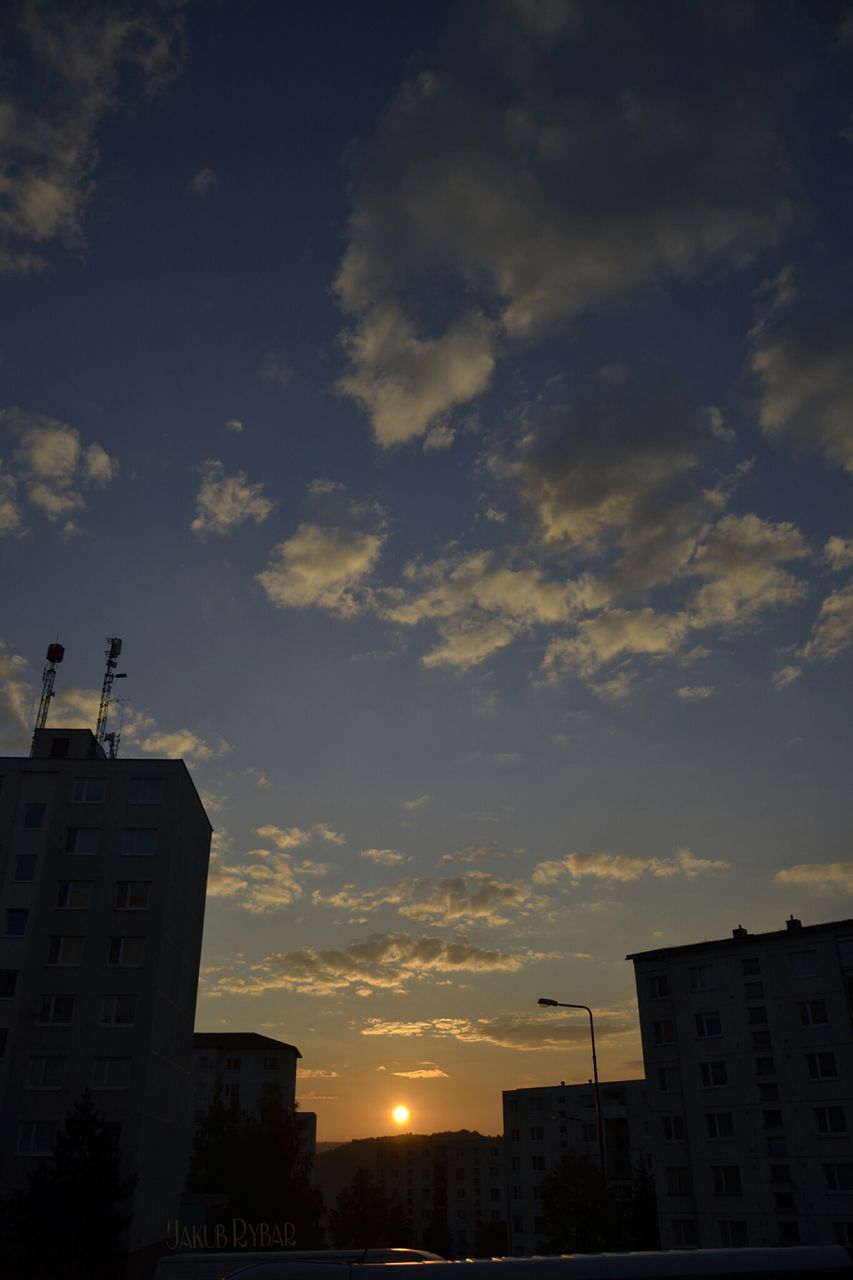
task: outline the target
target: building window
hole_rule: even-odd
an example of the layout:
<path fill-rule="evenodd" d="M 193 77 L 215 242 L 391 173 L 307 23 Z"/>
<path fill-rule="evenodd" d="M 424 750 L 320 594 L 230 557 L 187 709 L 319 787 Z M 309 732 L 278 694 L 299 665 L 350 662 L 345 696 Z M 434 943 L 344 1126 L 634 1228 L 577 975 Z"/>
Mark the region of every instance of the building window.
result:
<path fill-rule="evenodd" d="M 62 1056 L 35 1056 L 29 1058 L 27 1067 L 26 1088 L 30 1090 L 57 1090 L 63 1087 L 66 1058 Z"/>
<path fill-rule="evenodd" d="M 545 1171 L 545 1160 L 544 1156 L 535 1156 L 537 1155 L 531 1157 L 531 1166 L 534 1171 Z"/>
<path fill-rule="evenodd" d="M 678 1091 L 680 1084 L 680 1078 L 678 1069 L 673 1067 L 658 1068 L 658 1086 L 660 1091 L 665 1093 Z"/>
<path fill-rule="evenodd" d="M 721 1087 L 727 1085 L 727 1069 L 725 1061 L 710 1061 L 701 1063 L 701 1078 L 702 1086 L 706 1088 Z"/>
<path fill-rule="evenodd" d="M 56 907 L 65 910 L 85 910 L 89 908 L 90 902 L 92 881 L 58 881 Z"/>
<path fill-rule="evenodd" d="M 775 1075 L 775 1062 L 773 1057 L 759 1057 L 754 1060 L 755 1072 L 757 1076 L 770 1075 Z"/>
<path fill-rule="evenodd" d="M 68 827 L 66 831 L 65 842 L 63 852 L 70 854 L 96 854 L 98 850 L 100 832 L 100 828 L 84 827 Z"/>
<path fill-rule="evenodd" d="M 799 1003 L 801 1025 L 807 1026 L 827 1024 L 829 1020 L 825 999 L 816 999 Z"/>
<path fill-rule="evenodd" d="M 224 1086 L 224 1095 L 231 1106 L 236 1108 L 240 1102 L 240 1087 L 239 1083 L 229 1083 Z M 394 1171 L 395 1176 L 398 1176 L 398 1171 Z"/>
<path fill-rule="evenodd" d="M 43 828 L 46 811 L 47 807 L 45 803 L 29 803 L 24 805 L 23 828 L 26 830 L 38 830 Z"/>
<path fill-rule="evenodd" d="M 761 1030 L 752 1032 L 752 1047 L 753 1051 L 759 1051 L 769 1049 L 773 1046 L 769 1030 L 763 1029 Z"/>
<path fill-rule="evenodd" d="M 781 1110 L 768 1110 L 762 1112 L 763 1122 L 763 1130 L 783 1129 L 783 1118 Z"/>
<path fill-rule="evenodd" d="M 814 1109 L 819 1134 L 831 1135 L 847 1133 L 847 1126 L 845 1110 L 843 1106 L 825 1106 Z"/>
<path fill-rule="evenodd" d="M 702 965 L 690 966 L 688 970 L 689 978 L 690 991 L 703 991 L 713 989 L 713 966 L 708 964 Z"/>
<path fill-rule="evenodd" d="M 226 1059 L 226 1070 L 235 1071 L 241 1070 L 241 1057 L 230 1057 Z"/>
<path fill-rule="evenodd" d="M 74 997 L 70 995 L 43 995 L 41 999 L 38 1021 L 42 1025 L 71 1025 L 74 1011 Z"/>
<path fill-rule="evenodd" d="M 762 1082 L 758 1084 L 759 1097 L 760 1101 L 764 1102 L 777 1101 L 779 1098 L 779 1090 L 778 1083 L 774 1082 Z"/>
<path fill-rule="evenodd" d="M 793 1212 L 795 1209 L 795 1198 L 793 1192 L 787 1191 L 785 1192 L 775 1192 L 773 1197 L 775 1211 Z"/>
<path fill-rule="evenodd" d="M 701 1013 L 694 1015 L 697 1038 L 711 1038 L 721 1036 L 722 1032 L 720 1016 L 717 1012 L 711 1013 Z"/>
<path fill-rule="evenodd" d="M 668 1019 L 653 1022 L 653 1036 L 655 1045 L 658 1046 L 672 1044 L 674 1041 L 674 1026 L 673 1021 Z"/>
<path fill-rule="evenodd" d="M 104 779 L 96 778 L 84 778 L 75 781 L 72 793 L 72 803 L 100 804 L 105 801 L 106 791 L 106 784 Z"/>
<path fill-rule="evenodd" d="M 35 873 L 37 862 L 36 855 L 32 854 L 23 854 L 16 857 L 14 876 L 14 881 L 19 882 L 32 882 L 35 877 Z"/>
<path fill-rule="evenodd" d="M 749 982 L 744 984 L 744 995 L 746 999 L 764 999 L 764 992 L 763 983 L 759 981 Z"/>
<path fill-rule="evenodd" d="M 784 1136 L 768 1136 L 766 1139 L 766 1147 L 768 1156 L 773 1157 L 788 1155 L 786 1139 Z"/>
<path fill-rule="evenodd" d="M 761 971 L 760 961 L 758 957 L 746 957 L 741 960 L 741 972 L 742 976 L 748 976 L 760 973 Z"/>
<path fill-rule="evenodd" d="M 109 942 L 108 965 L 112 967 L 140 967 L 143 961 L 145 939 L 141 936 L 111 936 Z"/>
<path fill-rule="evenodd" d="M 584 1141 L 589 1142 L 594 1141 L 597 1137 L 597 1126 L 593 1124 L 584 1123 L 582 1127 L 583 1137 Z"/>
<path fill-rule="evenodd" d="M 834 1052 L 827 1052 L 811 1053 L 807 1055 L 807 1065 L 809 1078 L 814 1080 L 821 1079 L 837 1079 L 836 1061 Z"/>
<path fill-rule="evenodd" d="M 163 779 L 158 778 L 138 778 L 130 780 L 128 794 L 128 803 L 138 805 L 160 805 L 162 798 Z"/>
<path fill-rule="evenodd" d="M 157 852 L 158 828 L 125 828 L 122 833 L 121 848 L 121 853 L 125 855 L 138 856 L 152 856 Z"/>
<path fill-rule="evenodd" d="M 106 1026 L 129 1026 L 135 1024 L 136 1014 L 136 995 L 117 994 L 104 996 L 102 1002 L 100 1024 Z"/>
<path fill-rule="evenodd" d="M 10 999 L 14 997 L 17 978 L 17 970 L 5 970 L 0 970 L 0 999 Z"/>
<path fill-rule="evenodd" d="M 534 1141 L 540 1141 L 544 1140 L 544 1131 L 543 1127 L 535 1126 L 530 1128 L 530 1138 Z"/>
<path fill-rule="evenodd" d="M 520 1130 L 517 1128 L 510 1128 L 510 1141 L 515 1142 L 520 1141 Z"/>
<path fill-rule="evenodd" d="M 84 938 L 80 936 L 51 936 L 49 940 L 47 964 L 51 966 L 59 966 L 68 967 L 79 966 L 82 960 Z"/>
<path fill-rule="evenodd" d="M 150 882 L 119 881 L 117 884 L 115 905 L 116 909 L 131 910 L 146 910 L 149 905 L 149 898 Z"/>
<path fill-rule="evenodd" d="M 697 1244 L 697 1228 L 695 1219 L 671 1219 L 670 1224 L 674 1247 L 679 1248 L 694 1248 Z"/>
<path fill-rule="evenodd" d="M 767 1022 L 767 1010 L 765 1006 L 750 1006 L 747 1010 L 748 1025 L 752 1026 L 760 1025 Z"/>
<path fill-rule="evenodd" d="M 5 932 L 6 936 L 23 936 L 26 931 L 28 916 L 28 910 L 25 908 L 7 908 L 5 916 Z"/>
<path fill-rule="evenodd" d="M 853 1162 L 823 1164 L 823 1167 L 827 1190 L 831 1192 L 853 1192 Z"/>
<path fill-rule="evenodd" d="M 127 1057 L 95 1057 L 93 1064 L 91 1082 L 93 1089 L 112 1090 L 123 1090 L 128 1088 L 130 1079 L 131 1058 Z"/>
<path fill-rule="evenodd" d="M 679 1141 L 685 1141 L 685 1128 L 683 1115 L 663 1115 L 662 1121 L 664 1140 L 668 1142 Z"/>
<path fill-rule="evenodd" d="M 666 1175 L 666 1191 L 669 1196 L 684 1196 L 690 1194 L 690 1170 L 685 1166 L 668 1166 L 665 1171 Z"/>
<path fill-rule="evenodd" d="M 51 742 L 50 755 L 50 759 L 67 759 L 71 740 L 67 737 L 54 737 Z"/>
<path fill-rule="evenodd" d="M 789 953 L 789 969 L 792 978 L 802 978 L 816 976 L 818 972 L 817 950 L 803 950 Z"/>
<path fill-rule="evenodd" d="M 769 1167 L 770 1184 L 777 1184 L 787 1185 L 791 1183 L 790 1165 L 786 1164 L 774 1164 Z"/>
<path fill-rule="evenodd" d="M 657 999 L 667 997 L 669 993 L 668 975 L 664 974 L 650 976 L 647 980 L 649 994 L 650 998 Z"/>
<path fill-rule="evenodd" d="M 836 1241 L 839 1245 L 853 1247 L 853 1221 L 837 1222 L 833 1224 Z"/>
<path fill-rule="evenodd" d="M 800 1241 L 799 1225 L 797 1221 L 783 1221 L 778 1221 L 778 1240 L 780 1244 L 798 1244 Z"/>
<path fill-rule="evenodd" d="M 712 1139 L 726 1139 L 734 1137 L 733 1113 L 729 1112 L 713 1112 L 705 1114 L 708 1137 Z"/>
<path fill-rule="evenodd" d="M 719 1220 L 718 1225 L 721 1247 L 730 1248 L 747 1247 L 748 1241 L 746 1221 Z"/>
<path fill-rule="evenodd" d="M 30 1120 L 19 1123 L 17 1153 L 21 1155 L 43 1156 L 50 1154 L 55 1131 L 55 1124 L 51 1121 L 40 1121 Z"/>
<path fill-rule="evenodd" d="M 6 1046 L 8 1033 L 7 1028 L 0 1028 L 0 1059 L 2 1059 L 5 1055 Z"/>
<path fill-rule="evenodd" d="M 742 1194 L 740 1171 L 738 1164 L 727 1166 L 711 1166 L 713 1189 L 715 1196 L 738 1196 Z"/>
<path fill-rule="evenodd" d="M 263 1060 L 263 1069 L 267 1071 L 279 1071 L 279 1060 L 278 1056 L 266 1056 Z"/>

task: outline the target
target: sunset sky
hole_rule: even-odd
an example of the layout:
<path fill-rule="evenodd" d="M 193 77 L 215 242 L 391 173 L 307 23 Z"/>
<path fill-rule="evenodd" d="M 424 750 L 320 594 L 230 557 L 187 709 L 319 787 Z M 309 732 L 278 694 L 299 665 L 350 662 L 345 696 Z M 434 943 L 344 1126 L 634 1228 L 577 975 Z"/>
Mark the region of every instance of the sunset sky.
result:
<path fill-rule="evenodd" d="M 66 645 L 51 721 L 94 726 L 107 635 L 124 638 L 122 753 L 185 757 L 215 826 L 197 1028 L 261 1031 L 301 1048 L 300 1105 L 318 1113 L 321 1141 L 394 1132 L 393 1105 L 410 1107 L 409 1129 L 500 1128 L 501 1089 L 587 1079 L 590 1061 L 585 1017 L 536 1007 L 539 995 L 594 1007 L 602 1079 L 643 1074 L 629 952 L 781 926 L 790 912 L 809 924 L 852 914 L 853 862 L 850 833 L 853 617 L 853 9 L 848 2 L 529 0 L 134 3 L 4 5 L 0 49 L 0 751 L 27 753 L 47 643 Z"/>

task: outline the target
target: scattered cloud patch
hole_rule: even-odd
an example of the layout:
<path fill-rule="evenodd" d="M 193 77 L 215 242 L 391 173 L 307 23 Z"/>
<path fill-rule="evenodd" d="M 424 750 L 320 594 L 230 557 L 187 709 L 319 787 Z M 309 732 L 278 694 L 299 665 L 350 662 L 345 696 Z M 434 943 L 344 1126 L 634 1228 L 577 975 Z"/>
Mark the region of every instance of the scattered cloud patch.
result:
<path fill-rule="evenodd" d="M 220 182 L 216 173 L 211 167 L 205 167 L 195 174 L 187 184 L 187 193 L 196 198 L 204 198 L 210 195 L 217 189 Z"/>
<path fill-rule="evenodd" d="M 487 927 L 496 927 L 509 924 L 513 915 L 530 910 L 533 905 L 528 887 L 518 881 L 499 880 L 488 873 L 472 871 L 463 876 L 436 880 L 424 877 L 401 882 L 395 885 L 368 890 L 362 890 L 348 884 L 340 891 L 327 895 L 315 890 L 313 899 L 316 904 L 363 915 L 385 906 L 394 906 L 402 917 L 428 924 L 444 923 L 456 925 L 471 924 Z"/>
<path fill-rule="evenodd" d="M 828 596 L 823 602 L 812 629 L 811 638 L 800 650 L 800 655 L 808 661 L 833 661 L 853 645 L 853 582 Z"/>
<path fill-rule="evenodd" d="M 712 685 L 705 685 L 701 686 L 683 686 L 677 689 L 676 693 L 679 698 L 684 701 L 697 701 L 704 700 L 713 696 L 716 691 L 716 687 Z"/>
<path fill-rule="evenodd" d="M 515 1013 L 475 1019 L 460 1017 L 433 1018 L 407 1022 L 380 1018 L 368 1018 L 361 1028 L 361 1035 L 403 1038 L 431 1036 L 454 1039 L 464 1043 L 485 1043 L 522 1051 L 559 1050 L 588 1046 L 589 1030 L 585 1021 L 560 1013 L 547 1017 Z M 596 1011 L 596 1039 L 603 1042 L 636 1033 L 636 1013 L 630 1010 Z"/>
<path fill-rule="evenodd" d="M 0 533 L 20 533 L 25 531 L 24 503 L 53 523 L 63 521 L 65 534 L 80 530 L 69 518 L 85 508 L 87 491 L 105 487 L 116 476 L 118 464 L 99 443 L 84 444 L 77 429 L 47 416 L 13 407 L 0 411 L 0 427 L 11 443 L 11 468 L 7 466 L 0 470 Z"/>
<path fill-rule="evenodd" d="M 727 861 L 698 858 L 685 848 L 680 848 L 673 858 L 644 857 L 611 854 L 603 852 L 571 853 L 559 859 L 540 862 L 533 871 L 533 881 L 537 884 L 550 884 L 566 876 L 575 884 L 586 878 L 609 880 L 617 882 L 631 882 L 647 874 L 659 879 L 682 875 L 689 880 L 709 872 L 729 870 L 730 865 Z"/>
<path fill-rule="evenodd" d="M 226 430 L 236 433 L 242 433 L 245 429 L 244 423 L 240 419 L 232 418 L 226 421 L 225 426 Z"/>
<path fill-rule="evenodd" d="M 408 1079 L 445 1079 L 449 1078 L 448 1073 L 437 1067 L 430 1068 L 420 1068 L 407 1071 L 395 1071 L 391 1072 L 392 1076 Z"/>
<path fill-rule="evenodd" d="M 803 888 L 829 893 L 853 893 L 853 861 L 818 864 L 798 864 L 775 873 L 774 879 L 777 884 L 794 885 Z"/>
<path fill-rule="evenodd" d="M 275 503 L 263 496 L 263 483 L 251 484 L 243 471 L 239 471 L 230 475 L 225 472 L 224 464 L 216 459 L 207 459 L 201 467 L 202 481 L 196 500 L 196 514 L 191 524 L 191 530 L 198 538 L 210 534 L 225 534 L 249 520 L 261 523 L 268 517 Z"/>
<path fill-rule="evenodd" d="M 369 849 L 361 850 L 359 856 L 380 865 L 392 866 L 401 864 L 410 860 L 410 856 L 390 849 L 378 849 L 373 848 Z"/>
<path fill-rule="evenodd" d="M 322 840 L 339 846 L 345 844 L 345 837 L 331 829 L 327 824 L 319 823 L 307 829 L 296 826 L 286 829 L 270 824 L 255 828 L 255 833 L 263 839 L 270 841 L 280 850 L 287 850 L 305 845 L 315 840 Z"/>
<path fill-rule="evenodd" d="M 795 665 L 788 665 L 773 673 L 772 679 L 775 690 L 780 692 L 789 687 L 799 679 L 802 674 L 802 667 Z"/>
<path fill-rule="evenodd" d="M 230 750 L 229 744 L 221 740 L 215 743 L 209 743 L 190 730 L 182 729 L 170 732 L 160 731 L 150 734 L 139 741 L 140 748 L 147 753 L 165 758 L 186 758 L 196 760 L 204 760 L 224 755 Z M 129 732 L 123 729 L 123 734 Z"/>
<path fill-rule="evenodd" d="M 321 608 L 344 617 L 351 617 L 363 611 L 371 599 L 371 592 L 365 581 L 373 571 L 382 549 L 384 535 L 302 523 L 290 539 L 272 548 L 267 568 L 256 576 L 271 603 L 279 607 Z"/>
<path fill-rule="evenodd" d="M 295 374 L 293 368 L 285 364 L 279 357 L 272 353 L 268 353 L 263 359 L 258 371 L 259 375 L 263 380 L 283 387 L 289 384 Z"/>

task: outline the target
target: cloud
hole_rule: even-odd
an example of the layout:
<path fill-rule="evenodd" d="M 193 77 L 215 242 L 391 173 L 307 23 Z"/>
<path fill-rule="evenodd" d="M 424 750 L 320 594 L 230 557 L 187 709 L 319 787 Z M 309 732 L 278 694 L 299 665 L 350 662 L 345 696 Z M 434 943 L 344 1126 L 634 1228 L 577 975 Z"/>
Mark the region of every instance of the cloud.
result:
<path fill-rule="evenodd" d="M 671 656 L 680 649 L 688 633 L 690 621 L 686 614 L 657 614 L 650 607 L 634 611 L 606 610 L 580 624 L 574 637 L 557 639 L 548 645 L 542 664 L 545 672 L 553 676 L 564 670 L 574 670 L 586 678 L 593 678 L 600 668 L 618 657 L 640 655 L 655 658 Z M 598 686 L 606 690 L 606 684 Z"/>
<path fill-rule="evenodd" d="M 315 890 L 313 899 L 316 904 L 359 913 L 371 912 L 383 906 L 395 906 L 401 916 L 424 923 L 471 924 L 487 927 L 496 927 L 509 924 L 513 915 L 530 909 L 532 905 L 528 888 L 522 882 L 500 880 L 485 872 L 470 872 L 460 877 L 436 880 L 424 877 L 370 890 L 359 890 L 352 884 L 329 896 Z"/>
<path fill-rule="evenodd" d="M 342 845 L 346 842 L 344 836 L 332 830 L 328 825 L 321 823 L 313 826 L 309 829 L 305 829 L 295 826 L 288 829 L 283 829 L 271 824 L 266 825 L 255 828 L 255 833 L 265 840 L 270 840 L 280 851 L 302 846 L 314 840 L 319 839 L 337 845 Z"/>
<path fill-rule="evenodd" d="M 454 851 L 443 854 L 441 858 L 441 862 L 455 862 L 470 863 L 491 856 L 503 856 L 498 851 L 498 845 L 494 842 L 485 842 L 468 844 Z"/>
<path fill-rule="evenodd" d="M 704 700 L 713 696 L 716 691 L 715 686 L 709 685 L 703 686 L 683 686 L 677 689 L 676 693 L 679 698 L 685 701 L 695 701 Z"/>
<path fill-rule="evenodd" d="M 368 411 L 381 444 L 412 438 L 451 407 L 481 394 L 500 350 L 667 279 L 690 279 L 712 261 L 742 268 L 762 249 L 779 241 L 793 223 L 793 213 L 782 149 L 784 98 L 758 62 L 743 53 L 762 42 L 758 14 L 728 25 L 700 6 L 682 15 L 676 38 L 664 14 L 621 5 L 617 23 L 589 4 L 582 20 L 543 40 L 529 4 L 467 6 L 457 16 L 436 66 L 413 74 L 392 98 L 374 138 L 362 146 L 356 168 L 348 244 L 335 282 L 342 309 L 352 322 L 345 341 L 352 369 L 339 385 Z M 782 62 L 791 54 L 797 35 L 786 25 L 774 48 Z M 690 50 L 690 91 L 676 71 Z M 454 301 L 442 309 L 435 300 L 437 280 Z M 739 76 L 720 76 L 718 67 L 736 64 Z"/>
<path fill-rule="evenodd" d="M 83 243 L 83 213 L 95 187 L 94 176 L 98 158 L 96 135 L 102 119 L 117 106 L 117 86 L 120 69 L 132 72 L 142 93 L 154 92 L 175 72 L 180 59 L 184 17 L 178 7 L 140 3 L 131 7 L 97 6 L 85 8 L 29 3 L 21 7 L 15 38 L 4 50 L 7 89 L 0 96 L 5 163 L 0 173 L 0 272 L 22 274 L 40 271 L 47 264 L 40 251 L 56 240 L 78 249 Z"/>
<path fill-rule="evenodd" d="M 245 430 L 244 423 L 239 419 L 233 418 L 226 421 L 225 426 L 227 430 L 237 433 L 241 433 Z"/>
<path fill-rule="evenodd" d="M 776 883 L 786 885 L 792 884 L 800 887 L 828 893 L 853 893 L 853 861 L 819 864 L 800 864 L 775 872 L 774 879 Z"/>
<path fill-rule="evenodd" d="M 146 753 L 166 758 L 188 758 L 198 760 L 208 759 L 223 755 L 230 750 L 230 746 L 221 739 L 216 744 L 208 743 L 193 731 L 181 729 L 169 732 L 157 731 L 140 740 L 139 745 Z"/>
<path fill-rule="evenodd" d="M 34 689 L 25 677 L 28 662 L 21 656 L 11 652 L 4 643 L 0 640 L 0 743 L 9 754 L 25 753 L 34 726 L 36 705 Z"/>
<path fill-rule="evenodd" d="M 52 522 L 67 521 L 69 516 L 85 508 L 85 490 L 105 487 L 115 476 L 118 464 L 98 443 L 84 445 L 78 429 L 46 416 L 13 407 L 0 411 L 0 427 L 4 427 L 13 442 L 11 460 L 13 470 L 0 472 L 0 532 L 20 533 L 24 529 L 23 514 L 19 499 L 21 493 L 32 508 Z"/>
<path fill-rule="evenodd" d="M 475 947 L 465 941 L 449 942 L 425 935 L 418 940 L 404 933 L 374 933 L 341 949 L 320 950 L 315 948 L 268 956 L 263 962 L 221 978 L 213 985 L 212 994 L 236 994 L 259 995 L 268 990 L 288 990 L 312 996 L 331 996 L 343 991 L 383 991 L 398 993 L 405 991 L 412 981 L 440 974 L 515 972 L 541 957 L 530 951 L 503 952 Z"/>
<path fill-rule="evenodd" d="M 258 371 L 260 377 L 264 380 L 282 387 L 288 385 L 294 375 L 294 370 L 273 353 L 268 353 L 262 361 Z"/>
<path fill-rule="evenodd" d="M 425 794 L 411 800 L 406 800 L 402 802 L 404 808 L 411 811 L 419 809 L 424 807 L 431 803 L 432 797 Z"/>
<path fill-rule="evenodd" d="M 263 483 L 251 484 L 242 470 L 227 476 L 223 463 L 215 459 L 207 459 L 201 467 L 202 481 L 196 500 L 196 514 L 190 526 L 196 537 L 203 537 L 207 534 L 224 534 L 251 519 L 261 524 L 272 511 L 274 503 L 263 496 Z"/>
<path fill-rule="evenodd" d="M 674 858 L 644 857 L 611 854 L 603 852 L 571 853 L 559 859 L 539 863 L 533 871 L 533 882 L 537 884 L 550 884 L 567 875 L 575 885 L 585 878 L 609 880 L 616 882 L 631 882 L 647 874 L 657 878 L 667 878 L 680 875 L 690 880 L 708 872 L 727 870 L 731 865 L 726 861 L 697 858 L 687 848 L 679 848 Z"/>
<path fill-rule="evenodd" d="M 257 849 L 246 853 L 243 861 L 225 863 L 225 854 L 212 855 L 208 880 L 208 896 L 229 899 L 233 905 L 255 914 L 267 913 L 287 907 L 304 895 L 303 882 L 305 878 L 325 874 L 325 866 L 309 861 L 295 864 L 290 854 Z"/>
<path fill-rule="evenodd" d="M 438 1067 L 431 1068 L 421 1068 L 408 1071 L 397 1071 L 391 1072 L 392 1076 L 408 1079 L 445 1079 L 449 1078 L 448 1074 Z"/>
<path fill-rule="evenodd" d="M 389 849 L 378 849 L 373 848 L 360 851 L 360 856 L 377 864 L 391 866 L 397 865 L 410 860 L 410 855 L 403 854 Z"/>
<path fill-rule="evenodd" d="M 315 1069 L 303 1068 L 297 1065 L 297 1077 L 299 1080 L 308 1079 L 333 1078 L 340 1078 L 340 1073 L 333 1070 Z"/>
<path fill-rule="evenodd" d="M 457 1017 L 433 1018 L 407 1022 L 378 1018 L 367 1019 L 361 1029 L 361 1035 L 400 1038 L 432 1036 L 455 1039 L 467 1044 L 484 1043 L 522 1051 L 559 1050 L 588 1046 L 589 1030 L 586 1020 L 560 1014 L 545 1017 L 521 1013 L 508 1013 L 476 1019 Z M 596 1010 L 596 1039 L 602 1043 L 628 1035 L 636 1034 L 636 1014 L 632 1011 Z"/>
<path fill-rule="evenodd" d="M 808 550 L 799 530 L 790 522 L 774 523 L 763 520 L 753 513 L 741 516 L 727 515 L 711 529 L 705 541 L 697 550 L 685 574 L 705 579 L 705 583 L 695 593 L 692 604 L 697 626 L 722 625 L 741 626 L 753 620 L 763 611 L 792 606 L 806 595 L 806 584 L 781 566 L 789 561 L 806 559 Z"/>
<path fill-rule="evenodd" d="M 802 667 L 795 665 L 788 665 L 774 672 L 772 678 L 775 690 L 779 692 L 789 687 L 799 679 L 802 673 Z"/>
<path fill-rule="evenodd" d="M 187 193 L 195 197 L 203 198 L 211 194 L 217 189 L 219 182 L 216 172 L 211 168 L 205 167 L 193 176 L 187 184 Z"/>
<path fill-rule="evenodd" d="M 352 370 L 340 379 L 336 389 L 354 399 L 369 414 L 377 443 L 387 448 L 425 434 L 438 416 L 476 396 L 488 386 L 495 363 L 491 325 L 478 313 L 461 316 L 441 337 L 418 337 L 412 325 L 397 306 L 381 304 L 371 308 L 344 340 Z M 446 425 L 429 433 L 424 444 L 425 449 L 447 447 L 451 442 Z"/>
<path fill-rule="evenodd" d="M 362 611 L 371 597 L 364 581 L 373 570 L 382 548 L 384 535 L 302 523 L 290 539 L 272 548 L 267 568 L 256 576 L 271 603 L 279 607 L 318 607 L 343 616 L 352 616 Z"/>
<path fill-rule="evenodd" d="M 807 661 L 828 661 L 836 659 L 853 644 L 853 582 L 829 595 L 823 602 L 812 629 L 811 638 L 799 652 Z"/>
<path fill-rule="evenodd" d="M 800 324 L 792 323 L 773 331 L 759 326 L 750 360 L 751 370 L 761 385 L 759 425 L 769 439 L 786 439 L 799 451 L 821 453 L 827 461 L 853 473 L 853 371 L 849 357 L 853 342 L 853 311 L 848 310 L 816 319 L 812 316 Z"/>
<path fill-rule="evenodd" d="M 840 571 L 853 566 L 853 539 L 845 539 L 835 536 L 828 539 L 824 548 L 824 559 L 834 571 Z"/>

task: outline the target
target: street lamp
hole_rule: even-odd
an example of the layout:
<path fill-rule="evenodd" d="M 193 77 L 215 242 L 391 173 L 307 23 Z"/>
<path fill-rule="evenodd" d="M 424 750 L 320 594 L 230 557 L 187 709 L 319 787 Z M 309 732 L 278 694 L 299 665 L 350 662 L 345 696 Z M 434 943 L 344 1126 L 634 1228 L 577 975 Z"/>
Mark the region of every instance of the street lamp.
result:
<path fill-rule="evenodd" d="M 538 998 L 538 1005 L 546 1007 L 557 1007 L 584 1010 L 588 1015 L 589 1019 L 592 1055 L 595 1108 L 600 1160 L 601 1175 L 606 1179 L 606 1164 L 603 1121 L 600 1102 L 600 1096 L 592 1010 L 587 1005 L 560 1002 L 556 1000 L 547 998 Z"/>

